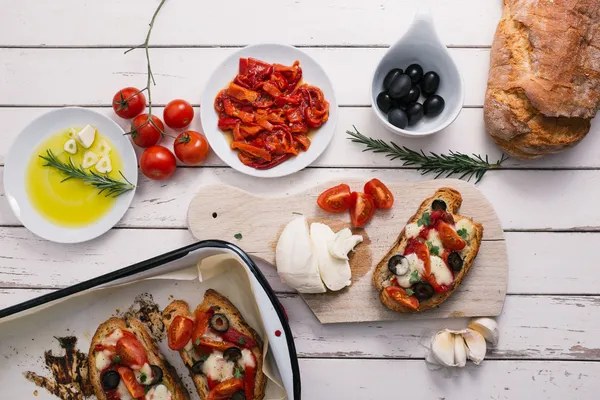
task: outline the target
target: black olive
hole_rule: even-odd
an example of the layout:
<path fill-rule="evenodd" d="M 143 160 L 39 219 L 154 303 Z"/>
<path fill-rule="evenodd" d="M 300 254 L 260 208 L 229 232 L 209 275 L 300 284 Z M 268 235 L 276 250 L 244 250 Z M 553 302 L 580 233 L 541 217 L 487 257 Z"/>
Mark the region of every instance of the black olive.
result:
<path fill-rule="evenodd" d="M 447 206 L 445 202 L 444 201 L 439 199 L 435 199 L 432 203 L 431 207 L 433 211 L 439 210 L 444 211 L 448 210 L 447 209 Z"/>
<path fill-rule="evenodd" d="M 429 117 L 434 117 L 440 114 L 443 110 L 445 106 L 445 101 L 441 96 L 437 95 L 431 95 L 425 100 L 424 105 L 424 110 L 425 114 Z"/>
<path fill-rule="evenodd" d="M 163 377 L 163 372 L 161 368 L 159 366 L 155 365 L 150 365 L 152 373 L 152 380 L 150 384 L 153 385 L 158 383 L 162 381 Z"/>
<path fill-rule="evenodd" d="M 246 397 L 243 391 L 238 391 L 232 395 L 231 400 L 246 400 Z"/>
<path fill-rule="evenodd" d="M 101 379 L 102 388 L 105 390 L 111 390 L 116 389 L 120 382 L 120 376 L 118 372 L 114 370 L 107 370 L 102 374 Z"/>
<path fill-rule="evenodd" d="M 423 77 L 420 84 L 423 95 L 427 97 L 433 94 L 438 90 L 440 82 L 440 77 L 436 72 L 430 71 L 423 75 Z"/>
<path fill-rule="evenodd" d="M 409 104 L 413 102 L 415 102 L 419 99 L 421 91 L 417 85 L 412 85 L 412 86 L 408 94 L 399 99 L 398 98 L 397 104 L 401 105 L 405 107 Z"/>
<path fill-rule="evenodd" d="M 449 254 L 448 259 L 448 263 L 452 269 L 453 270 L 457 272 L 461 271 L 461 270 L 463 266 L 463 260 L 460 255 L 456 252 L 453 252 Z"/>
<path fill-rule="evenodd" d="M 194 374 L 202 374 L 203 372 L 203 368 L 204 360 L 198 360 L 193 364 L 191 368 L 191 372 Z"/>
<path fill-rule="evenodd" d="M 216 313 L 211 317 L 210 322 L 210 327 L 216 331 L 221 332 L 226 332 L 229 328 L 229 322 L 227 318 L 224 314 L 218 313 Z"/>
<path fill-rule="evenodd" d="M 383 81 L 383 86 L 385 90 L 389 90 L 390 87 L 393 80 L 394 81 L 399 76 L 403 74 L 402 70 L 398 68 L 395 68 L 388 72 L 385 77 Z"/>
<path fill-rule="evenodd" d="M 382 112 L 387 113 L 394 103 L 389 94 L 386 90 L 385 92 L 381 92 L 377 97 L 376 101 L 379 108 Z"/>
<path fill-rule="evenodd" d="M 401 129 L 404 129 L 408 124 L 408 118 L 405 112 L 402 110 L 398 108 L 392 108 L 388 113 L 388 121 L 393 125 Z"/>
<path fill-rule="evenodd" d="M 411 81 L 416 84 L 420 82 L 423 77 L 423 68 L 418 64 L 411 64 L 406 68 L 405 73 L 406 75 L 410 77 Z"/>
<path fill-rule="evenodd" d="M 410 92 L 411 86 L 412 88 L 411 79 L 406 75 L 402 74 L 392 81 L 389 90 L 389 95 L 394 99 L 398 99 L 406 95 Z"/>
<path fill-rule="evenodd" d="M 242 354 L 240 348 L 233 346 L 235 347 L 230 347 L 226 349 L 223 353 L 223 358 L 228 361 L 237 362 L 242 356 Z"/>
<path fill-rule="evenodd" d="M 417 297 L 418 300 L 426 300 L 432 297 L 434 293 L 434 290 L 431 284 L 427 282 L 421 281 L 414 284 L 412 289 L 416 298 Z"/>
<path fill-rule="evenodd" d="M 402 263 L 406 267 L 403 269 L 408 269 L 408 262 L 404 256 L 399 254 L 391 257 L 388 262 L 388 270 L 394 275 L 406 275 L 406 270 L 402 273 L 398 273 L 398 266 L 402 267 Z"/>
<path fill-rule="evenodd" d="M 420 103 L 416 102 L 415 102 L 408 105 L 406 110 L 406 114 L 408 118 L 408 125 L 414 125 L 419 122 L 422 118 L 424 113 L 423 108 L 423 107 Z"/>

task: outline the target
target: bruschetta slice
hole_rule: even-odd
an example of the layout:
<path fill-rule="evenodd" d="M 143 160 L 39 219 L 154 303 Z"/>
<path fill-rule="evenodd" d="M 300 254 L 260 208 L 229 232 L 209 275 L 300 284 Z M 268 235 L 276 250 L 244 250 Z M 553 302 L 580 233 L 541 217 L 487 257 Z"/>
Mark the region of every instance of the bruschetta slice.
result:
<path fill-rule="evenodd" d="M 264 398 L 266 378 L 262 370 L 262 341 L 257 332 L 248 325 L 234 305 L 225 297 L 214 290 L 208 289 L 205 294 L 203 301 L 192 314 L 186 301 L 175 300 L 164 309 L 162 318 L 167 331 L 169 348 L 178 351 L 184 363 L 188 368 L 192 379 L 202 400 L 259 400 Z"/>
<path fill-rule="evenodd" d="M 89 367 L 89 375 L 97 400 L 129 400 L 133 399 L 156 400 L 189 400 L 189 395 L 173 367 L 165 360 L 142 322 L 134 318 L 123 319 L 119 318 L 111 318 L 99 326 L 92 339 L 88 357 Z"/>
<path fill-rule="evenodd" d="M 373 277 L 373 284 L 380 293 L 379 298 L 382 304 L 395 311 L 404 313 L 418 312 L 436 307 L 445 301 L 458 287 L 471 268 L 480 246 L 483 234 L 483 226 L 469 218 L 457 214 L 462 202 L 462 198 L 459 192 L 450 188 L 441 188 L 423 202 L 417 212 L 410 219 L 391 249 L 376 267 Z"/>

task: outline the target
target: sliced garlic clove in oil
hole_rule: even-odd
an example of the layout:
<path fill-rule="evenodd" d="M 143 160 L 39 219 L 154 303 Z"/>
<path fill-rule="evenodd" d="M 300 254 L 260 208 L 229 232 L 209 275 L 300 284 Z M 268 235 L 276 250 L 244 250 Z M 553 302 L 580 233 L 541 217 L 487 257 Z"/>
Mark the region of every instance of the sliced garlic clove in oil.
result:
<path fill-rule="evenodd" d="M 481 363 L 485 357 L 487 349 L 486 343 L 485 339 L 482 334 L 472 329 L 468 329 L 467 332 L 463 333 L 462 336 L 467 347 L 467 357 L 477 365 Z"/>
<path fill-rule="evenodd" d="M 76 138 L 77 130 L 74 128 L 69 128 L 69 130 L 67 134 L 70 139 L 72 139 Z"/>
<path fill-rule="evenodd" d="M 436 361 L 440 364 L 444 366 L 449 367 L 454 366 L 455 336 L 454 334 L 447 330 L 442 330 L 436 334 L 432 340 L 431 347 L 431 352 Z"/>
<path fill-rule="evenodd" d="M 69 153 L 71 154 L 75 154 L 77 151 L 77 145 L 75 140 L 73 139 L 69 139 L 64 145 L 64 150 Z"/>
<path fill-rule="evenodd" d="M 89 168 L 93 166 L 98 162 L 99 158 L 95 153 L 91 151 L 87 151 L 84 155 L 82 164 L 83 168 Z"/>
<path fill-rule="evenodd" d="M 480 333 L 492 346 L 497 346 L 499 339 L 499 333 L 497 323 L 494 319 L 490 318 L 476 318 L 471 320 L 469 324 L 469 328 L 474 330 Z"/>
<path fill-rule="evenodd" d="M 111 148 L 105 140 L 102 140 L 98 145 L 98 149 L 97 149 L 101 157 L 102 156 L 107 156 L 110 154 L 111 150 Z"/>
<path fill-rule="evenodd" d="M 467 347 L 465 342 L 461 334 L 455 334 L 454 351 L 454 364 L 459 367 L 465 367 L 467 359 Z"/>
<path fill-rule="evenodd" d="M 107 156 L 103 156 L 98 162 L 95 167 L 98 172 L 103 173 L 108 173 L 112 171 L 112 166 L 110 158 Z"/>

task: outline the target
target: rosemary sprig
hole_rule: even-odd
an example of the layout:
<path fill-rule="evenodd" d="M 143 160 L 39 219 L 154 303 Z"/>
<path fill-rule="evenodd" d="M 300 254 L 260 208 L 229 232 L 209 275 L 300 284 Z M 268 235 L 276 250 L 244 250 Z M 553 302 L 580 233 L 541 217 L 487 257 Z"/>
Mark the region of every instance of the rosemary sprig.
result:
<path fill-rule="evenodd" d="M 485 158 L 475 154 L 469 155 L 458 152 L 450 151 L 450 154 L 439 154 L 431 152 L 427 154 L 421 149 L 419 153 L 404 146 L 401 147 L 393 142 L 388 143 L 380 139 L 374 139 L 363 135 L 353 126 L 355 132 L 347 131 L 351 141 L 365 145 L 367 147 L 362 151 L 372 151 L 376 153 L 384 153 L 392 160 L 399 159 L 403 161 L 403 166 L 414 166 L 424 175 L 428 173 L 436 173 L 436 179 L 442 176 L 449 177 L 456 174 L 460 174 L 459 179 L 465 179 L 469 180 L 474 176 L 477 184 L 488 170 L 500 168 L 503 162 L 510 158 L 504 154 L 501 158 L 491 165 L 486 154 Z"/>
<path fill-rule="evenodd" d="M 45 162 L 44 166 L 54 167 L 67 176 L 61 182 L 61 183 L 71 179 L 79 179 L 99 189 L 99 195 L 105 193 L 105 197 L 117 197 L 126 192 L 136 187 L 128 181 L 123 174 L 119 171 L 125 182 L 111 178 L 108 174 L 102 175 L 91 170 L 86 172 L 81 166 L 76 167 L 70 157 L 69 162 L 65 163 L 57 159 L 53 152 L 48 149 L 46 155 L 39 155 Z"/>

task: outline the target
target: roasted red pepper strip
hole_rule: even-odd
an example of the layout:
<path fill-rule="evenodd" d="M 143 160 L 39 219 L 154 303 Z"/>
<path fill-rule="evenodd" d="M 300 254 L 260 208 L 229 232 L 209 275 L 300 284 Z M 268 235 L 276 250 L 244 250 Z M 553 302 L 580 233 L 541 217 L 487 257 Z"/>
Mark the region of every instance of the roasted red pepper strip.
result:
<path fill-rule="evenodd" d="M 207 397 L 207 400 L 225 400 L 230 399 L 232 395 L 238 391 L 243 390 L 244 386 L 244 382 L 240 379 L 236 378 L 232 378 L 225 381 L 221 382 L 210 391 Z"/>
<path fill-rule="evenodd" d="M 270 153 L 264 149 L 246 143 L 235 141 L 231 143 L 231 149 L 238 149 L 254 157 L 262 159 L 266 161 L 271 161 L 272 158 Z"/>
<path fill-rule="evenodd" d="M 272 168 L 282 163 L 292 157 L 292 154 L 286 154 L 278 156 L 274 157 L 271 162 L 262 164 L 260 163 L 254 162 L 246 165 L 259 170 L 264 170 Z"/>
<path fill-rule="evenodd" d="M 201 337 L 198 341 L 199 345 L 196 345 L 202 349 L 208 349 L 220 351 L 224 351 L 229 348 L 233 347 L 236 345 L 225 341 L 213 340 L 205 337 Z"/>
<path fill-rule="evenodd" d="M 194 312 L 195 318 L 194 329 L 192 333 L 192 340 L 193 344 L 198 345 L 201 338 L 206 332 L 208 328 L 210 316 L 208 314 L 198 310 Z"/>
<path fill-rule="evenodd" d="M 254 399 L 255 386 L 255 382 L 256 368 L 254 367 L 246 366 L 245 368 L 243 380 L 244 380 L 244 392 L 247 399 Z M 251 356 L 254 358 L 254 355 Z M 255 363 L 256 366 L 256 360 Z"/>
<path fill-rule="evenodd" d="M 226 90 L 226 94 L 237 99 L 237 100 L 244 101 L 253 102 L 257 100 L 259 95 L 256 91 L 253 91 L 236 84 L 233 81 Z"/>
<path fill-rule="evenodd" d="M 222 338 L 226 341 L 233 343 L 237 346 L 240 346 L 249 349 L 251 349 L 257 346 L 257 342 L 242 333 L 231 327 L 227 331 L 222 334 Z"/>

